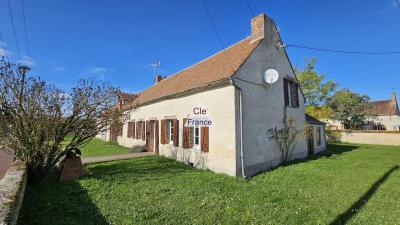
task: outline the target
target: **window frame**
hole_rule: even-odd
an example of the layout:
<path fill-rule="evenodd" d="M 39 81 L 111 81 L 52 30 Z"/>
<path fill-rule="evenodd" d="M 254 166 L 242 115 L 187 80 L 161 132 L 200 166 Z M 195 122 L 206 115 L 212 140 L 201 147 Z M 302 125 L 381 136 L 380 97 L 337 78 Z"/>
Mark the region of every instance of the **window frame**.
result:
<path fill-rule="evenodd" d="M 316 143 L 318 147 L 321 146 L 322 146 L 322 130 L 320 126 L 316 127 L 316 132 L 317 136 L 316 141 L 318 143 Z"/>
<path fill-rule="evenodd" d="M 174 142 L 174 126 L 173 121 L 174 120 L 171 119 L 167 120 L 167 131 L 168 129 L 167 136 L 168 134 L 167 139 L 168 137 L 167 142 L 168 144 L 172 144 L 173 146 Z"/>
<path fill-rule="evenodd" d="M 193 129 L 193 147 L 191 148 L 198 150 L 202 149 L 201 148 L 201 130 L 200 126 L 194 126 Z M 196 144 L 196 130 L 198 130 L 197 139 L 198 137 L 198 144 Z"/>
<path fill-rule="evenodd" d="M 284 85 L 284 101 L 285 107 L 297 108 L 301 107 L 300 106 L 299 85 L 295 80 L 290 77 L 287 77 L 283 79 Z M 294 94 L 296 97 L 296 102 L 293 102 L 292 97 Z M 296 92 L 292 92 L 294 88 L 296 88 Z"/>

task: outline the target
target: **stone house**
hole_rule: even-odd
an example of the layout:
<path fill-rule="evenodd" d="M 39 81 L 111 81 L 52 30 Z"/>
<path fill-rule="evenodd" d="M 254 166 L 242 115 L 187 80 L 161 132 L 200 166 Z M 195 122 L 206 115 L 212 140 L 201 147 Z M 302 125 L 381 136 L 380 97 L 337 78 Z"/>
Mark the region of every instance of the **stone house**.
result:
<path fill-rule="evenodd" d="M 390 99 L 377 101 L 371 101 L 368 106 L 366 110 L 368 115 L 365 121 L 363 128 L 365 130 L 379 130 L 396 131 L 400 131 L 400 112 L 397 100 L 396 94 L 392 93 Z M 344 128 L 340 121 L 330 119 L 323 122 L 326 122 L 329 129 L 338 130 L 344 130 Z"/>
<path fill-rule="evenodd" d="M 281 127 L 285 107 L 287 111 L 287 116 L 294 119 L 297 127 L 303 127 L 307 122 L 304 109 L 304 98 L 298 84 L 294 71 L 284 48 L 279 34 L 273 21 L 263 13 L 251 19 L 251 35 L 231 46 L 177 73 L 165 78 L 157 77 L 154 85 L 132 97 L 130 103 L 121 102 L 121 106 L 130 117 L 121 129 L 111 129 L 105 133 L 97 136 L 106 140 L 115 140 L 121 145 L 129 147 L 142 146 L 147 150 L 191 164 L 197 167 L 204 168 L 234 176 L 250 176 L 275 166 L 281 163 L 281 154 L 278 148 L 267 136 L 268 129 L 275 127 Z M 293 158 L 303 158 L 309 154 L 306 136 L 297 142 Z M 325 148 L 324 133 L 321 124 L 314 123 L 320 133 L 319 139 L 313 138 L 319 146 L 311 151 L 315 153 Z M 264 74 L 267 69 L 276 69 L 279 73 L 279 78 L 274 84 L 265 83 Z M 203 119 L 212 124 L 208 126 L 185 126 L 194 119 L 198 122 Z M 138 107 L 131 109 L 132 104 Z"/>
<path fill-rule="evenodd" d="M 400 131 L 400 112 L 395 92 L 391 94 L 391 99 L 371 102 L 368 111 L 370 115 L 367 119 L 365 129 L 374 130 L 383 130 L 396 131 Z"/>

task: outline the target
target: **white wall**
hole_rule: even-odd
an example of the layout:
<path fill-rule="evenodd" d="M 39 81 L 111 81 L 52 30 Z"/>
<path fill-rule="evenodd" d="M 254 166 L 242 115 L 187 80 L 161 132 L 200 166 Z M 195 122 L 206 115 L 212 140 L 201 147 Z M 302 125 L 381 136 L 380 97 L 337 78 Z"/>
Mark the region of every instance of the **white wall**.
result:
<path fill-rule="evenodd" d="M 149 120 L 149 118 L 155 118 L 158 120 L 164 119 L 165 116 L 171 116 L 179 119 L 179 146 L 182 146 L 182 135 L 183 123 L 182 119 L 193 115 L 193 107 L 201 107 L 207 109 L 207 116 L 213 120 L 213 125 L 209 130 L 209 152 L 202 155 L 204 163 L 202 167 L 206 167 L 216 172 L 222 172 L 231 175 L 235 175 L 236 171 L 236 162 L 235 147 L 236 145 L 235 130 L 234 87 L 230 85 L 182 97 L 163 101 L 148 105 L 143 106 L 131 113 L 131 121 L 136 120 Z M 163 146 L 160 142 L 160 154 L 172 157 L 185 162 L 187 157 L 190 157 L 190 161 L 196 163 L 200 157 L 200 150 L 189 150 L 175 147 L 168 144 Z M 118 137 L 118 143 L 129 148 L 136 145 L 145 145 L 145 141 L 127 138 L 127 122 L 123 128 L 123 137 Z M 161 136 L 161 123 L 159 126 L 159 136 Z"/>
<path fill-rule="evenodd" d="M 355 132 L 348 132 L 344 131 L 342 132 L 341 133 L 341 141 L 344 142 L 352 143 L 367 144 L 390 145 L 400 145 L 400 133 L 390 133 L 368 132 L 363 132 L 359 131 Z"/>
<path fill-rule="evenodd" d="M 386 128 L 386 130 L 393 131 L 399 131 L 400 125 L 400 116 L 398 115 L 390 115 L 384 116 L 378 116 L 371 118 L 368 119 L 368 121 L 372 121 L 376 124 L 381 124 L 385 126 Z"/>
<path fill-rule="evenodd" d="M 244 138 L 243 142 L 244 152 L 244 162 L 246 170 L 246 175 L 250 175 L 277 165 L 281 162 L 281 154 L 279 150 L 272 141 L 267 138 L 267 130 L 276 126 L 281 127 L 283 118 L 284 106 L 283 78 L 287 76 L 294 77 L 290 64 L 282 48 L 277 51 L 271 37 L 267 37 L 255 50 L 243 65 L 234 77 L 234 83 L 242 89 L 243 97 L 243 132 Z M 288 117 L 294 118 L 299 128 L 306 126 L 304 107 L 304 99 L 299 89 L 299 100 L 300 104 L 299 108 L 288 108 Z M 280 76 L 278 81 L 272 85 L 266 85 L 262 78 L 265 70 L 275 68 L 279 72 Z M 303 157 L 307 156 L 307 144 L 306 139 L 304 136 L 297 144 L 294 157 Z M 241 163 L 240 160 L 240 151 L 238 150 L 237 160 L 238 169 L 237 173 L 240 174 Z M 240 135 L 239 116 L 237 120 L 237 135 Z M 239 111 L 238 100 L 239 96 L 237 91 L 236 98 L 236 110 Z M 251 81 L 246 82 L 242 80 Z"/>

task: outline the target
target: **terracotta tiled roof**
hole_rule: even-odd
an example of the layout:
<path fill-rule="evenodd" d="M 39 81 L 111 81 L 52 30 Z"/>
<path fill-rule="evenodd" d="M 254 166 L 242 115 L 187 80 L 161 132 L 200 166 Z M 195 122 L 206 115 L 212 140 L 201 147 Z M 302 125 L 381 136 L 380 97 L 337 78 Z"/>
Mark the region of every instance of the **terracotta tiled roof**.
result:
<path fill-rule="evenodd" d="M 393 102 L 393 100 L 383 100 L 381 101 L 375 101 L 370 103 L 368 109 L 367 107 L 367 111 L 373 115 L 392 115 L 397 114 L 397 109 L 396 102 Z"/>
<path fill-rule="evenodd" d="M 156 84 L 141 92 L 138 97 L 134 102 L 135 105 L 138 104 L 140 105 L 149 102 L 165 97 L 184 92 L 189 90 L 206 86 L 210 84 L 229 79 L 240 67 L 258 45 L 262 39 L 254 41 L 249 37 L 217 53 L 212 56 L 201 61 L 185 69 L 162 80 Z"/>

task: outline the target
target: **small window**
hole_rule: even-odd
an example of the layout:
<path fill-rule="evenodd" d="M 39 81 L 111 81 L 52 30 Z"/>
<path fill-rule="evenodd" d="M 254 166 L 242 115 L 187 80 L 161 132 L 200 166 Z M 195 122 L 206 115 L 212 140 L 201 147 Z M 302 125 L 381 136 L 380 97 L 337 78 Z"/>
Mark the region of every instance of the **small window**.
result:
<path fill-rule="evenodd" d="M 173 120 L 168 120 L 167 123 L 167 143 L 172 144 L 173 144 L 174 140 L 174 131 Z"/>
<path fill-rule="evenodd" d="M 201 140 L 200 137 L 200 128 L 201 127 L 198 126 L 194 127 L 194 135 L 193 137 L 194 143 L 193 147 L 197 149 L 199 149 L 201 145 L 200 140 Z"/>
<path fill-rule="evenodd" d="M 322 131 L 321 127 L 317 127 L 316 131 L 317 133 L 317 138 L 316 136 L 317 140 L 317 146 L 321 146 L 322 144 L 322 137 L 321 139 L 322 135 L 321 133 Z"/>
<path fill-rule="evenodd" d="M 299 107 L 299 100 L 298 89 L 298 85 L 295 81 L 288 79 L 284 79 L 284 94 L 285 106 L 292 107 Z"/>

